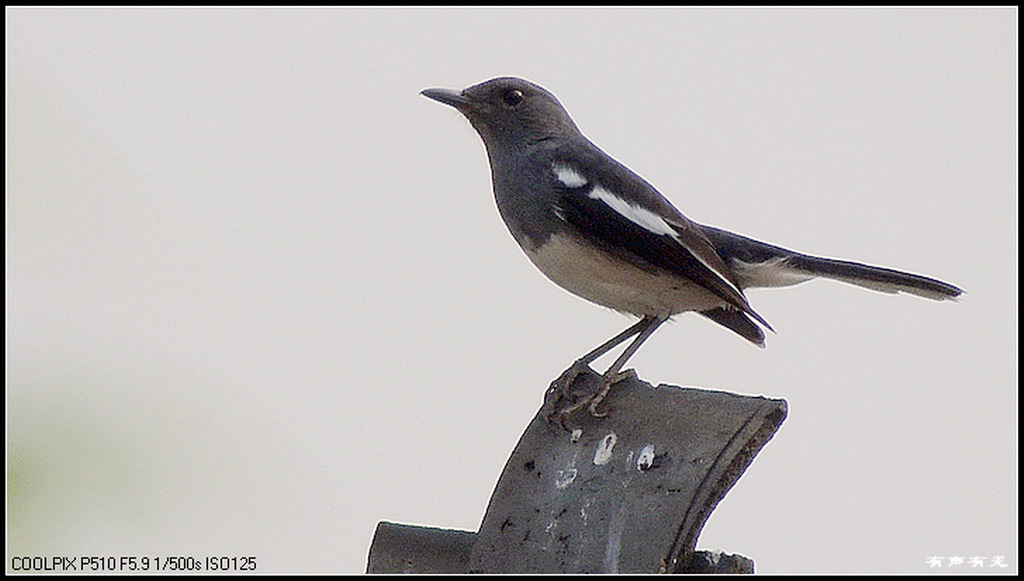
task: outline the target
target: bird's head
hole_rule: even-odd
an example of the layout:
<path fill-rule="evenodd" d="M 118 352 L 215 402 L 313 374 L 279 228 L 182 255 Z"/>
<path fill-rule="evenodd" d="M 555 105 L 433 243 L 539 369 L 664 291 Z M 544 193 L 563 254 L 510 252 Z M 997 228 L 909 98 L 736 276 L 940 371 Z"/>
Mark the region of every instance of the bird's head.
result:
<path fill-rule="evenodd" d="M 519 78 L 511 77 L 499 77 L 458 91 L 449 89 L 426 89 L 420 93 L 429 98 L 454 107 L 469 119 L 488 147 L 517 147 L 554 137 L 574 135 L 579 132 L 575 124 L 555 96 L 540 86 Z"/>

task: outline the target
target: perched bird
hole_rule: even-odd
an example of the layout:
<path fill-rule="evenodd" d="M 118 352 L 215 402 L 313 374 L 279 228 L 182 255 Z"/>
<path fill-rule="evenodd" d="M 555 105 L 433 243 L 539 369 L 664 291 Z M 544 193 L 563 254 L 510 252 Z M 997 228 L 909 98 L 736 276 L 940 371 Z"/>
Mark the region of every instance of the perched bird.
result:
<path fill-rule="evenodd" d="M 519 78 L 502 76 L 461 90 L 427 89 L 420 94 L 459 110 L 480 135 L 487 149 L 497 207 L 510 232 L 535 266 L 553 282 L 584 299 L 641 318 L 638 322 L 579 359 L 558 380 L 564 393 L 594 360 L 630 338 L 636 337 L 602 376 L 602 386 L 589 397 L 558 410 L 562 417 L 586 405 L 594 416 L 603 415 L 596 410 L 613 385 L 624 377 L 623 365 L 649 336 L 671 316 L 693 310 L 763 348 L 769 323 L 751 307 L 743 291 L 748 288 L 790 286 L 821 276 L 888 293 L 908 293 L 936 300 L 953 299 L 963 292 L 955 286 L 932 278 L 854 262 L 810 256 L 689 220 L 649 183 L 586 139 L 555 96 L 540 86 Z"/>

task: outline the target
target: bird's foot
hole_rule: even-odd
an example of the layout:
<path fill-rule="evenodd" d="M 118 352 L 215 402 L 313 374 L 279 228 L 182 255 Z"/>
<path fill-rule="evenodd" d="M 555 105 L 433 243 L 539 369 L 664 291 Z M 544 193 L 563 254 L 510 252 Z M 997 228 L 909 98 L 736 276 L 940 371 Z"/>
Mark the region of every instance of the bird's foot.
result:
<path fill-rule="evenodd" d="M 577 360 L 550 384 L 545 396 L 545 402 L 544 407 L 549 410 L 547 418 L 549 422 L 557 421 L 564 427 L 564 419 L 570 414 L 581 407 L 581 400 L 584 406 L 596 389 L 592 384 L 597 376 L 585 361 Z"/>
<path fill-rule="evenodd" d="M 585 384 L 585 381 L 580 381 L 581 376 L 590 375 L 595 375 L 594 371 L 591 369 L 586 361 L 581 359 L 576 361 L 568 368 L 555 380 L 551 384 L 548 391 L 548 395 L 557 395 L 557 400 L 568 399 L 575 400 L 582 393 L 586 393 L 586 389 L 573 391 L 576 383 Z M 585 385 L 578 386 L 585 388 Z"/>
<path fill-rule="evenodd" d="M 638 378 L 636 371 L 632 368 L 627 370 L 618 372 L 611 374 L 607 374 L 602 379 L 602 387 L 600 391 L 590 398 L 588 408 L 591 415 L 595 417 L 603 417 L 607 416 L 607 412 L 598 412 L 597 407 L 606 397 L 611 390 L 612 386 L 625 380 L 630 380 Z"/>
<path fill-rule="evenodd" d="M 568 418 L 582 408 L 587 407 L 593 417 L 605 417 L 607 412 L 598 411 L 598 407 L 611 391 L 612 386 L 624 380 L 636 378 L 638 374 L 632 369 L 599 376 L 584 362 L 579 360 L 562 373 L 560 377 L 552 382 L 546 395 L 545 407 L 551 409 L 547 417 L 549 422 L 557 422 L 564 430 L 569 431 L 565 423 Z"/>

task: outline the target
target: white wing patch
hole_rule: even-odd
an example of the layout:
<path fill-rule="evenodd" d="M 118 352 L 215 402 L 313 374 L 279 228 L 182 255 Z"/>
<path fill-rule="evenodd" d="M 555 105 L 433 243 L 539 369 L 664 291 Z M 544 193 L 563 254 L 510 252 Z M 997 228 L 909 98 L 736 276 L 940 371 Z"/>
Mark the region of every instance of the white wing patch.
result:
<path fill-rule="evenodd" d="M 558 180 L 568 187 L 573 188 L 580 187 L 588 183 L 585 177 L 571 167 L 563 163 L 557 162 L 553 164 L 552 168 Z"/>
<path fill-rule="evenodd" d="M 666 220 L 657 214 L 641 206 L 632 204 L 618 197 L 597 184 L 588 195 L 592 198 L 598 199 L 604 202 L 619 214 L 655 234 L 670 236 L 682 245 L 678 233 Z M 713 273 L 735 291 L 742 296 L 742 290 L 727 277 L 706 260 L 697 252 L 690 253 Z"/>
<path fill-rule="evenodd" d="M 630 203 L 610 192 L 599 185 L 595 185 L 592 191 L 588 194 L 590 198 L 601 200 L 618 213 L 629 220 L 651 232 L 660 235 L 668 235 L 677 239 L 677 233 L 661 216 L 645 208 Z"/>

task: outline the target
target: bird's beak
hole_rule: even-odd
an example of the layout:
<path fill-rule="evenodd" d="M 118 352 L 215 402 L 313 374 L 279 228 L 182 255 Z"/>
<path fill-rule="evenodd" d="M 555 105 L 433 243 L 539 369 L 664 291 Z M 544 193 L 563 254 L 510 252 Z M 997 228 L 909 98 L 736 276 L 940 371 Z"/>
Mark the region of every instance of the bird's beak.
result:
<path fill-rule="evenodd" d="M 461 92 L 449 89 L 435 88 L 422 90 L 420 94 L 431 99 L 454 107 L 460 109 L 470 103 L 469 99 L 463 96 Z"/>

